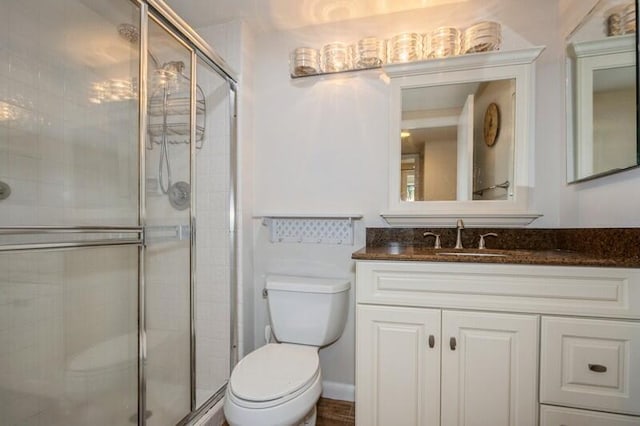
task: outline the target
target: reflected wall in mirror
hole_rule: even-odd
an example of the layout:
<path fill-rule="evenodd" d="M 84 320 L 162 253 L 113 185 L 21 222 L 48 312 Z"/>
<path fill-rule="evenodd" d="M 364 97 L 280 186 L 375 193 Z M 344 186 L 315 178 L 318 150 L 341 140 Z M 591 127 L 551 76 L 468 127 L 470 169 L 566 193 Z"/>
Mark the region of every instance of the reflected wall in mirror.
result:
<path fill-rule="evenodd" d="M 587 180 L 637 167 L 640 163 L 640 145 L 637 133 L 637 54 L 635 12 L 636 2 L 614 0 L 600 0 L 567 39 L 568 101 L 567 109 L 569 113 L 568 124 L 569 137 L 568 174 L 569 183 Z"/>
<path fill-rule="evenodd" d="M 458 201 L 481 200 L 508 200 L 513 194 L 510 187 L 513 180 L 515 135 L 514 131 L 515 93 L 515 79 L 406 88 L 401 89 L 401 140 L 400 195 L 402 201 Z"/>

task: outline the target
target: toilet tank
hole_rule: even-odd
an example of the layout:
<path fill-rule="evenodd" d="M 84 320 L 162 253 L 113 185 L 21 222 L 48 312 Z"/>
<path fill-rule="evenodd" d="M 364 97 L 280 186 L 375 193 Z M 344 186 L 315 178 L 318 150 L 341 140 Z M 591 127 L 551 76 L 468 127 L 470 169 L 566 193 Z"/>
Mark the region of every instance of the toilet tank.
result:
<path fill-rule="evenodd" d="M 346 279 L 299 277 L 279 275 L 269 275 L 266 280 L 266 285 L 270 318 L 273 332 L 277 340 L 281 342 L 309 345 L 321 347 L 331 344 L 339 338 L 343 331 L 349 310 L 349 297 L 350 281 Z"/>

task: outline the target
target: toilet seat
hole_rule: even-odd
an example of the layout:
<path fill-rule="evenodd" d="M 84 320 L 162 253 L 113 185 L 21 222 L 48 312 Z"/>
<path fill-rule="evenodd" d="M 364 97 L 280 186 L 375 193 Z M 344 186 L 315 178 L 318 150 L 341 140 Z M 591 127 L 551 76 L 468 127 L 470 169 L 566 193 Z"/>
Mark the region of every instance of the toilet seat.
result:
<path fill-rule="evenodd" d="M 249 354 L 238 363 L 232 373 L 229 383 L 229 391 L 235 403 L 246 408 L 266 408 L 281 404 L 303 393 L 314 384 L 320 374 L 318 347 L 281 343 L 283 344 L 268 344 Z"/>

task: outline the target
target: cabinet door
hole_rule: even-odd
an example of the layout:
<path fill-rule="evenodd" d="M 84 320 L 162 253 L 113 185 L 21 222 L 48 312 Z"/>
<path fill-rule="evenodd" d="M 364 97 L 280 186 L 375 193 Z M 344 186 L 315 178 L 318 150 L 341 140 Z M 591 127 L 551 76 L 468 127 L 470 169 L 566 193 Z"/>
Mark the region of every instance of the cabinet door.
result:
<path fill-rule="evenodd" d="M 537 420 L 537 365 L 538 343 L 538 317 L 534 315 L 524 315 L 447 311 L 442 312 L 442 334 L 443 338 L 442 359 L 442 426 L 449 426 L 510 426 L 536 425 Z"/>
<path fill-rule="evenodd" d="M 438 425 L 440 420 L 439 398 L 440 388 L 440 310 L 357 305 L 356 382 L 356 424 L 363 426 Z"/>

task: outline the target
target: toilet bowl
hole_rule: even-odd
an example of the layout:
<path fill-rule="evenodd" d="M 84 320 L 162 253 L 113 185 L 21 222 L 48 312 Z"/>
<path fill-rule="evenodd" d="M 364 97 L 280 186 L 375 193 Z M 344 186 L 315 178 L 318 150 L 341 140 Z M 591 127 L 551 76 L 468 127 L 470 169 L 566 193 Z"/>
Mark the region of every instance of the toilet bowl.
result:
<path fill-rule="evenodd" d="M 279 343 L 270 343 L 254 351 L 241 360 L 233 370 L 226 390 L 224 412 L 228 423 L 233 426 L 315 425 L 315 405 L 322 392 L 322 378 L 318 354 L 319 348 L 333 343 L 342 334 L 348 311 L 348 292 L 351 284 L 347 280 L 325 279 L 303 277 L 269 276 L 266 285 L 272 329 Z"/>
<path fill-rule="evenodd" d="M 226 392 L 225 413 L 228 422 L 233 425 L 291 425 L 299 423 L 310 413 L 322 391 L 321 376 L 317 348 L 309 346 L 271 343 L 260 348 L 240 361 L 234 370 Z"/>

